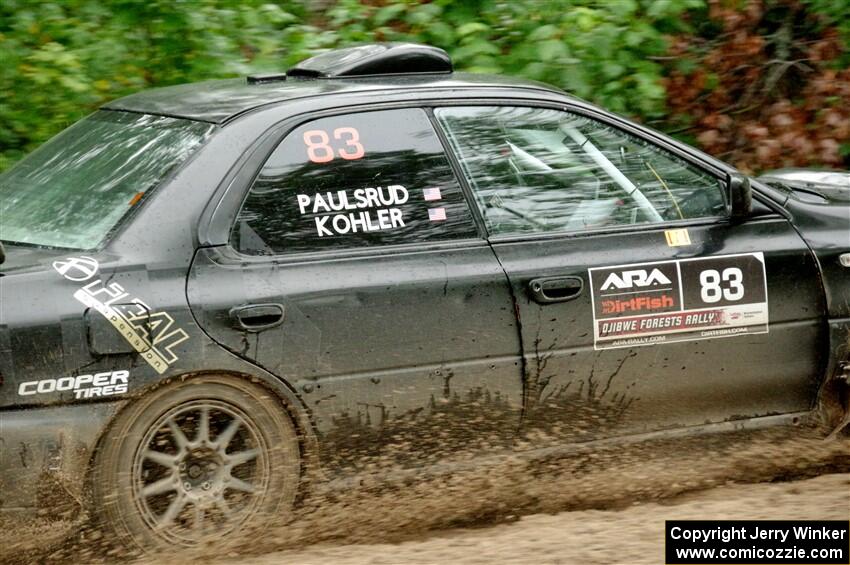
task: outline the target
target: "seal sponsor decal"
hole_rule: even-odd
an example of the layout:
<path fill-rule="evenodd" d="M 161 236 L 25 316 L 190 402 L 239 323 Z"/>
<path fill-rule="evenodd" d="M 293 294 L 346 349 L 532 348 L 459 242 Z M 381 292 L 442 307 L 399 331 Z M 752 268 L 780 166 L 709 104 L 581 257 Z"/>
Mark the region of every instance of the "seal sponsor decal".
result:
<path fill-rule="evenodd" d="M 768 332 L 768 310 L 766 278 L 763 252 L 595 268 L 588 269 L 592 293 L 595 349 L 626 347 Z"/>
<path fill-rule="evenodd" d="M 78 257 L 71 257 L 64 260 L 54 262 L 53 266 L 56 271 L 67 279 L 76 282 L 83 282 L 88 280 L 95 276 L 99 268 L 99 264 L 94 258 L 84 256 Z"/>
<path fill-rule="evenodd" d="M 103 281 L 100 277 L 77 289 L 73 296 L 77 301 L 101 314 L 125 339 L 141 356 L 146 362 L 160 374 L 164 373 L 170 365 L 179 359 L 174 350 L 176 346 L 188 340 L 189 336 L 185 330 L 176 326 L 176 322 L 169 313 L 162 311 L 154 311 L 141 299 L 133 296 L 120 283 Z M 66 278 L 76 282 L 89 280 L 97 274 L 98 266 L 97 261 L 89 257 L 73 257 L 54 262 L 54 269 Z M 83 273 L 87 273 L 87 279 L 78 279 Z"/>

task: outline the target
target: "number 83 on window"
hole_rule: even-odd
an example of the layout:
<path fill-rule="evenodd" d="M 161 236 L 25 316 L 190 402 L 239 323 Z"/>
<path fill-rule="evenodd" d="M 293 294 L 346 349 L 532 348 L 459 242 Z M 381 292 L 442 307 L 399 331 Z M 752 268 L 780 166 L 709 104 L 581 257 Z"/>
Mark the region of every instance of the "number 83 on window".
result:
<path fill-rule="evenodd" d="M 357 160 L 365 157 L 365 150 L 360 141 L 360 135 L 358 129 L 351 127 L 341 127 L 329 132 L 319 129 L 304 131 L 303 140 L 306 146 L 308 159 L 312 162 L 321 164 L 331 162 L 337 157 L 346 160 Z"/>

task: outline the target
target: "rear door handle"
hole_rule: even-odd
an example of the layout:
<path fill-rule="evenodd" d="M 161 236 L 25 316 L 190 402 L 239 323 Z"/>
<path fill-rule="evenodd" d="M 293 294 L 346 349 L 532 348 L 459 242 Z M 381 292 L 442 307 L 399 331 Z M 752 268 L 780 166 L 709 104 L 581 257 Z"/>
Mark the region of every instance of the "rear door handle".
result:
<path fill-rule="evenodd" d="M 567 301 L 574 299 L 580 295 L 583 289 L 584 283 L 582 278 L 575 276 L 559 276 L 534 279 L 530 281 L 528 286 L 530 294 L 535 301 L 539 303 L 551 303 Z"/>
<path fill-rule="evenodd" d="M 236 329 L 245 330 L 251 332 L 258 332 L 275 327 L 283 322 L 284 318 L 284 306 L 276 303 L 267 303 L 263 304 L 253 304 L 235 307 L 230 310 L 229 315 Z"/>

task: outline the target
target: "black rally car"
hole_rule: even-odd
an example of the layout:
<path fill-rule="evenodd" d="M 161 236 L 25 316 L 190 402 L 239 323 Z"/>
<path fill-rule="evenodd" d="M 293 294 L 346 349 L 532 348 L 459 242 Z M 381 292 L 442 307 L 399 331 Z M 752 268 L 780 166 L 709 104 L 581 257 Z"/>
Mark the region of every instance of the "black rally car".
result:
<path fill-rule="evenodd" d="M 784 425 L 817 418 L 836 430 L 846 410 L 846 366 L 850 325 L 850 208 L 847 203 L 798 198 L 758 182 L 685 145 L 546 86 L 512 79 L 455 73 L 443 50 L 408 44 L 381 44 L 325 53 L 280 74 L 171 87 L 137 94 L 108 104 L 35 151 L 0 178 L 0 235 L 7 254 L 0 273 L 0 510 L 25 513 L 56 505 L 56 492 L 87 502 L 117 533 L 141 544 L 188 543 L 207 530 L 231 531 L 261 512 L 285 512 L 299 493 L 307 467 L 344 473 L 354 459 L 334 457 L 341 450 L 379 451 L 397 430 L 437 430 L 437 435 L 412 433 L 406 446 L 425 452 L 484 434 L 509 441 L 537 425 L 576 426 L 575 442 L 667 431 L 696 433 Z"/>

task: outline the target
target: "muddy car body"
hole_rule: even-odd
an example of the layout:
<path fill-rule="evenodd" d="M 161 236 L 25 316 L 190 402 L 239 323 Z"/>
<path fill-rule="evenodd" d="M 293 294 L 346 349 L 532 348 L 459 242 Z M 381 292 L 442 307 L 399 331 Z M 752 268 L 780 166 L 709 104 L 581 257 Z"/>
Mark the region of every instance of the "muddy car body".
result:
<path fill-rule="evenodd" d="M 157 520 L 193 522 L 193 509 L 213 511 L 237 477 L 235 455 L 254 459 L 239 481 L 249 481 L 255 472 L 287 492 L 272 507 L 289 506 L 310 463 L 327 475 L 344 472 L 352 459 L 337 452 L 375 453 L 399 430 L 411 431 L 411 453 L 436 448 L 418 429 L 437 429 L 440 445 L 486 433 L 507 445 L 526 428 L 580 421 L 576 442 L 673 430 L 693 432 L 790 424 L 815 415 L 828 403 L 833 426 L 842 414 L 841 386 L 850 326 L 850 209 L 846 202 L 808 202 L 746 177 L 706 154 L 544 85 L 497 77 L 452 73 L 449 60 L 438 49 L 380 45 L 318 58 L 287 73 L 156 89 L 112 102 L 5 174 L 0 189 L 6 220 L 0 230 L 7 257 L 0 270 L 0 510 L 25 514 L 56 505 L 55 493 L 106 508 L 119 531 L 144 544 L 157 540 Z M 15 217 L 16 198 L 45 190 L 40 174 L 50 168 L 53 185 L 70 178 L 86 195 L 63 204 L 63 192 L 50 192 L 38 219 Z M 102 147 L 121 149 L 120 160 L 98 162 Z M 121 487 L 137 494 L 117 503 L 107 494 Z M 267 454 L 283 444 L 285 471 Z M 220 444 L 223 434 L 242 443 L 238 448 Z M 225 420 L 210 430 L 211 410 Z"/>

